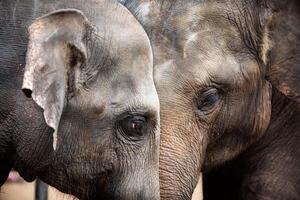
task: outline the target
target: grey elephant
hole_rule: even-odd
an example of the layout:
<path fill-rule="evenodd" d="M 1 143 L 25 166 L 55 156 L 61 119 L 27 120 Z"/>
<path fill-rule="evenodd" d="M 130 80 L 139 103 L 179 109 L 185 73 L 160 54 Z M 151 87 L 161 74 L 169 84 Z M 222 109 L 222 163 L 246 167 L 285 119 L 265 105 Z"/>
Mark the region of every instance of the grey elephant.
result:
<path fill-rule="evenodd" d="M 123 2 L 139 20 L 149 35 L 153 50 L 154 60 L 154 77 L 160 100 L 161 112 L 160 179 L 161 198 L 176 200 L 190 199 L 198 179 L 200 172 L 204 172 L 204 199 L 300 199 L 300 82 L 300 5 L 298 1 L 280 1 L 272 0 L 260 1 L 252 0 L 198 1 L 188 0 L 184 1 L 174 0 L 155 1 L 147 0 L 128 0 Z M 234 164 L 227 162 L 235 158 Z M 227 169 L 221 169 L 224 164 Z"/>
<path fill-rule="evenodd" d="M 159 102 L 153 79 L 153 60 L 150 42 L 143 28 L 129 11 L 120 4 L 109 0 L 64 0 L 60 1 L 40 0 L 1 0 L 0 5 L 0 162 L 0 185 L 3 184 L 11 168 L 17 170 L 25 180 L 32 181 L 37 177 L 63 192 L 74 195 L 81 199 L 159 199 L 158 164 L 159 130 Z"/>

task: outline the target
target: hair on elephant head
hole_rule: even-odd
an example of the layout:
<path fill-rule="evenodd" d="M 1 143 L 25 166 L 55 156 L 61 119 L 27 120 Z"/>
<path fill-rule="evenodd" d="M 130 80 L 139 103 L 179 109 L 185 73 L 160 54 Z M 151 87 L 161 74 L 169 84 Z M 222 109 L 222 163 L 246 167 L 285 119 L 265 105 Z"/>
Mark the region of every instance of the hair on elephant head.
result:
<path fill-rule="evenodd" d="M 274 106 L 278 101 L 276 91 L 282 92 L 288 101 L 299 102 L 299 94 L 300 88 L 298 82 L 300 78 L 299 57 L 299 24 L 297 20 L 299 16 L 299 3 L 293 1 L 282 3 L 274 1 L 249 1 L 239 0 L 217 1 L 174 1 L 166 0 L 159 3 L 150 1 L 133 1 L 126 1 L 126 6 L 135 14 L 149 35 L 153 50 L 154 58 L 154 77 L 159 96 L 161 109 L 161 130 L 160 173 L 161 197 L 165 199 L 190 199 L 200 173 L 231 159 L 235 157 L 265 135 L 272 124 L 279 116 L 274 116 Z M 286 119 L 282 119 L 280 123 L 285 123 Z M 288 105 L 284 109 L 290 109 Z"/>
<path fill-rule="evenodd" d="M 16 147 L 15 154 L 14 166 L 26 180 L 32 180 L 37 176 L 49 184 L 64 192 L 72 194 L 81 199 L 159 199 L 158 169 L 159 125 L 159 107 L 158 98 L 153 79 L 153 64 L 152 51 L 149 40 L 143 28 L 129 11 L 120 4 L 112 1 L 73 1 L 34 1 L 34 16 L 42 16 L 28 21 L 23 24 L 31 24 L 28 29 L 28 40 L 25 71 L 23 78 L 23 91 L 29 99 L 21 97 L 15 101 L 18 105 L 14 112 L 18 119 L 10 126 L 15 126 L 14 143 Z M 20 9 L 22 3 L 16 5 L 16 14 Z M 52 140 L 54 151 L 49 144 Z M 53 141 L 49 136 L 53 131 Z"/>

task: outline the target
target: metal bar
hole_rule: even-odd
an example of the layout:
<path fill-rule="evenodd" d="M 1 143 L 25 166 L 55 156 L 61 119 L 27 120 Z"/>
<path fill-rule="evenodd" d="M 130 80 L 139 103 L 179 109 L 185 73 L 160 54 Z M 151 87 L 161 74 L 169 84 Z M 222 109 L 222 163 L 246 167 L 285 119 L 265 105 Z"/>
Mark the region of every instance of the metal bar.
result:
<path fill-rule="evenodd" d="M 35 193 L 35 200 L 48 200 L 48 185 L 45 183 L 38 179 L 36 180 Z"/>

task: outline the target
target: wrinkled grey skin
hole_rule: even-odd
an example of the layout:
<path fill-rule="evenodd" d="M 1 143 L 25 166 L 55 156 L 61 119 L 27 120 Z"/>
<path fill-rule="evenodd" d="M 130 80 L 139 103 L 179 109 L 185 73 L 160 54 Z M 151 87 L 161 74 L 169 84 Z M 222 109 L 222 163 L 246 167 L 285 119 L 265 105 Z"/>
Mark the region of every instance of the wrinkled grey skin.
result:
<path fill-rule="evenodd" d="M 71 194 L 81 199 L 159 199 L 158 165 L 159 129 L 159 105 L 153 79 L 153 59 L 149 39 L 141 26 L 129 11 L 120 4 L 109 0 L 65 0 L 61 1 L 37 0 L 6 0 L 0 2 L 0 183 L 3 184 L 11 168 L 17 170 L 25 180 L 32 181 L 37 177 L 63 192 Z"/>
<path fill-rule="evenodd" d="M 201 171 L 205 173 L 247 150 L 243 157 L 240 174 L 234 170 L 240 181 L 232 191 L 230 199 L 299 199 L 300 183 L 299 118 L 300 86 L 299 50 L 300 44 L 299 5 L 298 1 L 284 1 L 268 0 L 264 1 L 248 0 L 205 1 L 153 0 L 128 0 L 122 3 L 137 17 L 148 33 L 153 48 L 154 62 L 154 77 L 159 96 L 161 109 L 160 187 L 161 198 L 176 200 L 190 199 Z M 216 177 L 208 187 L 214 196 L 205 195 L 205 199 L 225 199 L 226 190 L 221 193 L 223 188 L 230 185 L 229 177 L 222 177 L 222 182 Z"/>

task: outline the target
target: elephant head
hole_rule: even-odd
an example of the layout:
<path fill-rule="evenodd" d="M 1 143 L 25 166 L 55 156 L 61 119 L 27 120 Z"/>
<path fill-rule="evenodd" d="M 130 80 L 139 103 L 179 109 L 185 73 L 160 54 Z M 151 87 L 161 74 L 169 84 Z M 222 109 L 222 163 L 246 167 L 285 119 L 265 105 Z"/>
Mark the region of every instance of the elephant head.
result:
<path fill-rule="evenodd" d="M 201 172 L 225 162 L 233 158 L 263 136 L 270 123 L 273 102 L 277 102 L 274 92 L 279 91 L 292 101 L 300 102 L 299 96 L 300 88 L 298 82 L 300 78 L 299 58 L 300 26 L 298 21 L 299 15 L 299 4 L 294 1 L 280 5 L 274 1 L 246 1 L 242 0 L 212 1 L 163 1 L 159 2 L 147 1 L 137 1 L 131 0 L 125 4 L 137 17 L 148 32 L 153 49 L 154 61 L 154 77 L 159 96 L 161 109 L 160 187 L 162 199 L 190 199 Z"/>
<path fill-rule="evenodd" d="M 38 113 L 34 113 L 38 108 L 26 105 L 26 113 L 20 112 L 19 118 L 23 118 L 29 125 L 23 128 L 23 133 L 15 139 L 17 159 L 15 167 L 25 179 L 30 180 L 37 176 L 46 182 L 64 192 L 72 194 L 81 199 L 159 199 L 158 163 L 159 131 L 159 107 L 158 98 L 153 79 L 153 60 L 150 42 L 142 27 L 129 11 L 119 4 L 109 1 L 89 1 L 83 4 L 76 1 L 70 1 L 64 4 L 63 9 L 56 9 L 55 4 L 60 4 L 65 1 L 57 2 L 43 3 L 52 12 L 34 20 L 28 30 L 29 41 L 27 51 L 25 72 L 23 82 L 23 90 L 26 96 L 31 98 L 40 109 Z M 42 142 L 47 147 L 41 147 L 41 142 L 47 138 L 51 141 L 49 134 L 53 134 L 53 150 L 48 143 Z M 35 116 L 44 116 L 38 121 Z M 45 122 L 49 128 L 42 128 Z M 79 8 L 73 5 L 80 5 L 83 10 Z M 44 151 L 44 156 L 39 154 Z"/>

